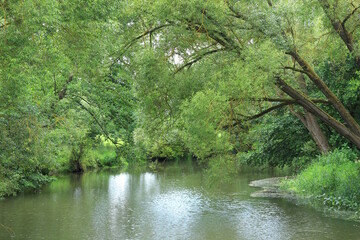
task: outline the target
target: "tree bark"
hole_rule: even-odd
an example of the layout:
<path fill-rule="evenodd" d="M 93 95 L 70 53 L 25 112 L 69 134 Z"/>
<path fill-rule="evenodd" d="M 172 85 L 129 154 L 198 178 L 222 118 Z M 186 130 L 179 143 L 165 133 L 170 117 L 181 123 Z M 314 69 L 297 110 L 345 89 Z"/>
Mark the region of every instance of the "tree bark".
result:
<path fill-rule="evenodd" d="M 317 74 L 307 61 L 301 57 L 296 50 L 292 51 L 286 53 L 290 55 L 291 55 L 301 67 L 304 71 L 304 72 L 317 87 L 326 97 L 333 106 L 338 112 L 344 121 L 349 127 L 356 135 L 360 136 L 360 127 L 359 125 L 351 115 L 349 112 L 341 102 L 336 96 L 328 87 L 323 81 Z"/>
<path fill-rule="evenodd" d="M 348 15 L 343 21 L 340 20 L 335 11 L 331 6 L 328 0 L 319 0 L 319 2 L 331 24 L 336 32 L 340 37 L 345 44 L 350 53 L 353 54 L 357 65 L 360 69 L 360 55 L 355 53 L 355 42 L 352 34 L 348 31 L 347 30 L 345 26 L 346 20 L 352 16 L 359 7 L 355 8 L 353 12 Z"/>
<path fill-rule="evenodd" d="M 343 124 L 338 121 L 332 117 L 320 108 L 314 103 L 304 94 L 294 89 L 281 79 L 277 76 L 276 83 L 281 90 L 294 99 L 297 100 L 300 105 L 305 109 L 316 116 L 320 119 L 326 124 L 328 125 L 341 135 L 343 136 L 353 143 L 356 147 L 360 149 L 360 137 L 350 129 L 349 129 Z"/>
<path fill-rule="evenodd" d="M 319 149 L 321 153 L 325 153 L 329 151 L 330 147 L 327 139 L 325 135 L 321 129 L 319 124 L 315 116 L 311 113 L 305 109 L 304 110 L 304 114 L 299 113 L 294 111 L 291 108 L 291 111 L 303 124 L 308 130 Z M 308 95 L 308 92 L 305 80 L 303 74 L 300 74 L 298 78 L 299 85 L 304 94 Z"/>

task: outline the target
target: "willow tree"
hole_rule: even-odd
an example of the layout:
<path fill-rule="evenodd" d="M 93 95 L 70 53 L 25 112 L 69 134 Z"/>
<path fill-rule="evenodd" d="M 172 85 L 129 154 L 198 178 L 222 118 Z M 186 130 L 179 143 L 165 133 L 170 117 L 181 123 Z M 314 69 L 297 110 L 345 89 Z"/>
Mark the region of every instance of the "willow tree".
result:
<path fill-rule="evenodd" d="M 115 142 L 119 138 L 128 140 L 132 130 L 132 97 L 126 71 L 122 65 L 109 69 L 109 55 L 116 50 L 122 40 L 118 38 L 121 31 L 121 13 L 117 10 L 122 8 L 122 2 L 96 1 L 26 1 L 16 0 L 12 1 L 2 0 L 0 4 L 0 177 L 0 197 L 4 190 L 8 194 L 27 188 L 38 187 L 49 173 L 68 166 L 71 149 L 81 154 L 81 142 L 100 134 Z"/>
<path fill-rule="evenodd" d="M 355 1 L 328 1 L 324 0 L 292 1 L 259 1 L 235 1 L 231 0 L 221 1 L 171 1 L 163 0 L 154 2 L 148 1 L 134 2 L 129 7 L 136 18 L 132 18 L 128 24 L 129 42 L 122 48 L 126 50 L 132 47 L 142 40 L 142 47 L 147 46 L 165 55 L 172 64 L 174 74 L 188 72 L 191 67 L 202 64 L 207 57 L 214 56 L 220 60 L 230 58 L 239 63 L 232 67 L 241 67 L 237 71 L 237 77 L 246 87 L 250 83 L 254 85 L 252 89 L 241 91 L 240 95 L 233 96 L 227 100 L 242 108 L 235 111 L 232 125 L 241 124 L 244 120 L 254 119 L 279 108 L 286 107 L 299 118 L 309 131 L 321 151 L 325 152 L 329 150 L 328 142 L 319 125 L 318 119 L 359 148 L 360 148 L 360 126 L 335 93 L 335 89 L 330 89 L 326 81 L 317 72 L 318 63 L 327 61 L 341 62 L 350 57 L 359 68 L 359 50 L 360 28 L 358 24 L 359 3 Z M 122 58 L 125 51 L 117 57 Z"/>

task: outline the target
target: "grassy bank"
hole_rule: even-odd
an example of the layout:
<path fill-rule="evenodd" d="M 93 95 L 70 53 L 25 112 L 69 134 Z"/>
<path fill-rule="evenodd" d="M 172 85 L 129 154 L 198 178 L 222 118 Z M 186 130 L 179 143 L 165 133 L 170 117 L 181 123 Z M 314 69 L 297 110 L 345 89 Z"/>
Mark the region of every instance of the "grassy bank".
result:
<path fill-rule="evenodd" d="M 315 161 L 293 179 L 284 181 L 282 188 L 295 193 L 301 196 L 307 197 L 315 202 L 330 208 L 338 210 L 343 210 L 360 211 L 360 165 L 357 153 L 350 149 L 346 148 L 341 149 L 336 149 L 328 154 L 319 156 Z"/>

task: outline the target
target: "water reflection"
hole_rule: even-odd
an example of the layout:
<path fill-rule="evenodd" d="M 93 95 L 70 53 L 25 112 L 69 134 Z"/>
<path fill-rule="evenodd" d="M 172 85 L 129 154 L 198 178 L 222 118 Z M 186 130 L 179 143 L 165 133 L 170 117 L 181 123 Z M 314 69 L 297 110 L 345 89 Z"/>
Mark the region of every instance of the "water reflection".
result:
<path fill-rule="evenodd" d="M 259 239 L 257 240 L 266 239 L 276 239 L 280 240 L 285 239 L 291 239 L 287 231 L 288 228 L 287 223 L 287 217 L 283 214 L 282 209 L 273 204 L 267 202 L 263 203 L 245 202 L 239 204 L 243 208 L 235 214 L 235 218 L 237 223 L 237 229 L 239 236 L 242 236 L 242 239 Z"/>
<path fill-rule="evenodd" d="M 143 195 L 141 196 L 144 196 L 155 192 L 158 191 L 158 186 L 159 186 L 156 181 L 156 175 L 153 173 L 145 173 L 140 175 L 140 183 L 139 190 Z"/>
<path fill-rule="evenodd" d="M 232 183 L 215 189 L 209 189 L 204 186 L 201 173 L 181 167 L 172 166 L 167 172 L 134 174 L 126 173 L 91 173 L 80 176 L 70 176 L 52 184 L 40 194 L 26 195 L 0 202 L 0 224 L 11 228 L 17 234 L 13 239 L 119 239 L 242 239 L 246 240 L 277 239 L 359 239 L 358 234 L 360 229 L 358 223 L 328 218 L 310 208 L 299 206 L 284 200 L 254 199 L 249 196 L 254 189 L 248 187 L 249 180 L 253 179 L 254 175 L 242 175 Z M 0 239 L 9 239 L 9 232 L 0 226 Z"/>
<path fill-rule="evenodd" d="M 109 179 L 108 195 L 110 204 L 109 207 L 110 211 L 111 211 L 118 208 L 123 208 L 125 205 L 125 201 L 128 196 L 129 190 L 129 181 L 130 175 L 125 173 L 114 176 L 110 176 Z"/>
<path fill-rule="evenodd" d="M 148 203 L 150 209 L 149 214 L 152 216 L 153 220 L 149 222 L 147 227 L 153 239 L 191 239 L 191 232 L 192 225 L 196 223 L 200 214 L 203 210 L 204 202 L 202 195 L 195 191 L 187 190 L 177 190 L 173 191 L 169 191 L 156 196 L 152 201 Z"/>

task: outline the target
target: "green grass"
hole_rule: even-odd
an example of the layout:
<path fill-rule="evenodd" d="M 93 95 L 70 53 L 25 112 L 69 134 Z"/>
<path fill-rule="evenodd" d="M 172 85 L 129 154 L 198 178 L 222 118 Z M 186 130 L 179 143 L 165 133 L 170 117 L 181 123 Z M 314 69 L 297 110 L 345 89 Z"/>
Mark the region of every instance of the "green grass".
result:
<path fill-rule="evenodd" d="M 322 202 L 324 205 L 332 208 L 350 210 L 359 210 L 360 196 L 360 165 L 357 154 L 353 151 L 347 148 L 337 149 L 325 155 L 320 156 L 307 168 L 298 175 L 295 179 L 284 182 L 284 188 L 301 195 L 309 196 Z"/>

